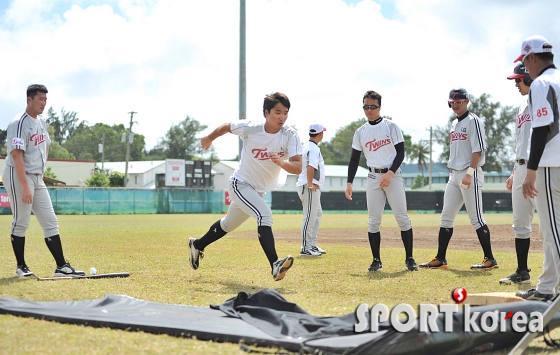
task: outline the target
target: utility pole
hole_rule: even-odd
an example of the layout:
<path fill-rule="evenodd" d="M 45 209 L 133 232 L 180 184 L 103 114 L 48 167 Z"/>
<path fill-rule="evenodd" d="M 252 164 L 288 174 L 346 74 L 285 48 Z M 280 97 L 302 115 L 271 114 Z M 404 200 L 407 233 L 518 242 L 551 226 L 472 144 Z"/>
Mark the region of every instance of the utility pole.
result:
<path fill-rule="evenodd" d="M 430 126 L 430 159 L 429 178 L 429 191 L 433 190 L 432 189 L 432 174 L 433 168 L 432 151 L 433 133 L 432 126 Z"/>
<path fill-rule="evenodd" d="M 246 31 L 245 0 L 240 0 L 240 41 L 239 64 L 239 119 L 242 120 L 246 119 L 246 34 L 245 36 Z M 239 146 L 238 157 L 240 158 L 243 147 L 243 143 L 240 137 L 239 140 Z"/>
<path fill-rule="evenodd" d="M 125 137 L 127 146 L 126 147 L 126 156 L 125 171 L 124 182 L 124 186 L 126 189 L 128 182 L 128 167 L 130 148 L 130 143 L 132 143 L 133 137 L 131 130 L 132 130 L 133 120 L 133 116 L 138 112 L 134 112 L 132 111 L 127 113 L 131 114 L 130 115 L 130 124 L 128 132 L 128 137 Z"/>
<path fill-rule="evenodd" d="M 102 141 L 100 149 L 102 154 L 102 166 L 101 171 L 104 172 L 104 143 L 105 133 L 103 133 L 102 137 Z"/>

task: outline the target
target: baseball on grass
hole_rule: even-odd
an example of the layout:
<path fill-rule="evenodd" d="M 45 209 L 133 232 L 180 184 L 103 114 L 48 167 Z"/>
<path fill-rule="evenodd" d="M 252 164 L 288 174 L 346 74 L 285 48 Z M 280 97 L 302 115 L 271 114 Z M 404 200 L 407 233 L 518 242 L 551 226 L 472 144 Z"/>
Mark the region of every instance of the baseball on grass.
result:
<path fill-rule="evenodd" d="M 90 269 L 90 273 L 91 275 L 95 275 L 97 271 L 95 267 L 91 267 Z"/>

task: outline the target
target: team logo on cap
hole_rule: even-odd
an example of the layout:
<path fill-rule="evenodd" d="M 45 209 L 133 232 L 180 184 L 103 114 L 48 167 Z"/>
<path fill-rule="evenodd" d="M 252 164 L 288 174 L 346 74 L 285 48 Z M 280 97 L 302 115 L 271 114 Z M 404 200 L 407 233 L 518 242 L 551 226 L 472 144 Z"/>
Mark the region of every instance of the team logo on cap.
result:
<path fill-rule="evenodd" d="M 528 43 L 524 48 L 525 53 L 526 52 L 529 52 L 531 49 L 531 45 L 530 47 Z"/>

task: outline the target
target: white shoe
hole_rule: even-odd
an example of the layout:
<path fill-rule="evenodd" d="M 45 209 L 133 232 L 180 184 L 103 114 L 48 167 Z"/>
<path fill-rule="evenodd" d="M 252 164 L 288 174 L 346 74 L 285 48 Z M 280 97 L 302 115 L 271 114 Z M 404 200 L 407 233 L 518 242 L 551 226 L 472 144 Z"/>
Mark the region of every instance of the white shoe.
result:
<path fill-rule="evenodd" d="M 28 265 L 18 265 L 16 269 L 16 276 L 19 277 L 25 277 L 34 276 L 34 273 L 26 266 Z"/>
<path fill-rule="evenodd" d="M 317 246 L 313 246 L 315 247 L 312 247 L 312 249 L 317 251 L 321 253 L 322 254 L 326 254 L 326 251 L 321 248 Z"/>
<path fill-rule="evenodd" d="M 311 248 L 307 248 L 309 249 L 301 249 L 300 252 L 300 256 L 320 256 L 322 255 L 317 249 Z"/>
<path fill-rule="evenodd" d="M 288 270 L 290 269 L 293 264 L 294 260 L 292 256 L 288 255 L 287 257 L 283 259 L 279 259 L 273 264 L 272 271 L 272 275 L 275 281 L 279 281 L 283 279 Z"/>

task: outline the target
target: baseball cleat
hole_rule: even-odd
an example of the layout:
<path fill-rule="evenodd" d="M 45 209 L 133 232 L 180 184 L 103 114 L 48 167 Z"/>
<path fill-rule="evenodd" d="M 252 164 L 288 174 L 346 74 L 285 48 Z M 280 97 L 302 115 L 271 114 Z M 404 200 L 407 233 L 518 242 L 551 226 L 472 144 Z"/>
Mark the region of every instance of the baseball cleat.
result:
<path fill-rule="evenodd" d="M 287 272 L 291 267 L 293 265 L 294 259 L 292 256 L 288 255 L 287 257 L 283 259 L 279 259 L 275 262 L 274 263 L 272 267 L 272 275 L 275 281 L 279 281 L 283 279 L 285 276 Z"/>
<path fill-rule="evenodd" d="M 490 270 L 494 268 L 498 268 L 498 265 L 496 260 L 494 259 L 490 259 L 486 257 L 484 257 L 483 261 L 479 264 L 472 265 L 471 268 L 473 270 Z"/>
<path fill-rule="evenodd" d="M 520 297 L 526 300 L 532 300 L 548 302 L 548 301 L 552 301 L 554 297 L 552 294 L 542 294 L 538 292 L 535 288 L 533 288 L 526 291 L 520 291 L 516 292 L 516 296 Z"/>
<path fill-rule="evenodd" d="M 312 247 L 312 249 L 321 253 L 322 254 L 326 254 L 326 251 L 321 248 L 317 246 L 313 246 L 315 247 Z"/>
<path fill-rule="evenodd" d="M 406 268 L 409 271 L 417 271 L 418 269 L 418 267 L 414 259 L 415 258 L 410 257 L 408 258 L 407 258 L 405 262 Z"/>
<path fill-rule="evenodd" d="M 320 256 L 322 255 L 319 251 L 312 248 L 307 248 L 309 249 L 301 249 L 300 252 L 300 256 Z"/>
<path fill-rule="evenodd" d="M 16 269 L 16 276 L 19 277 L 25 277 L 34 276 L 34 273 L 30 270 L 29 270 L 28 266 L 24 264 L 25 265 L 18 265 Z"/>
<path fill-rule="evenodd" d="M 81 276 L 85 276 L 85 272 L 76 270 L 68 263 L 67 263 L 59 267 L 58 265 L 56 269 L 55 268 L 54 276 L 57 277 L 68 277 L 68 276 L 72 277 Z"/>
<path fill-rule="evenodd" d="M 516 272 L 505 278 L 499 280 L 500 285 L 501 284 L 506 284 L 508 285 L 513 283 L 515 284 L 519 284 L 530 283 L 530 273 L 529 275 L 530 270 L 527 270 L 517 269 Z"/>
<path fill-rule="evenodd" d="M 189 244 L 190 252 L 189 259 L 191 266 L 194 270 L 197 270 L 199 266 L 199 260 L 203 258 L 204 257 L 203 253 L 204 252 L 199 250 L 194 246 L 194 242 L 198 239 L 194 238 L 189 238 Z"/>
<path fill-rule="evenodd" d="M 423 263 L 419 265 L 419 267 L 424 268 L 433 268 L 448 269 L 447 259 L 440 259 L 436 256 L 429 262 Z"/>
<path fill-rule="evenodd" d="M 374 272 L 381 271 L 382 269 L 382 263 L 380 259 L 375 257 L 372 263 L 368 269 L 369 272 Z"/>

